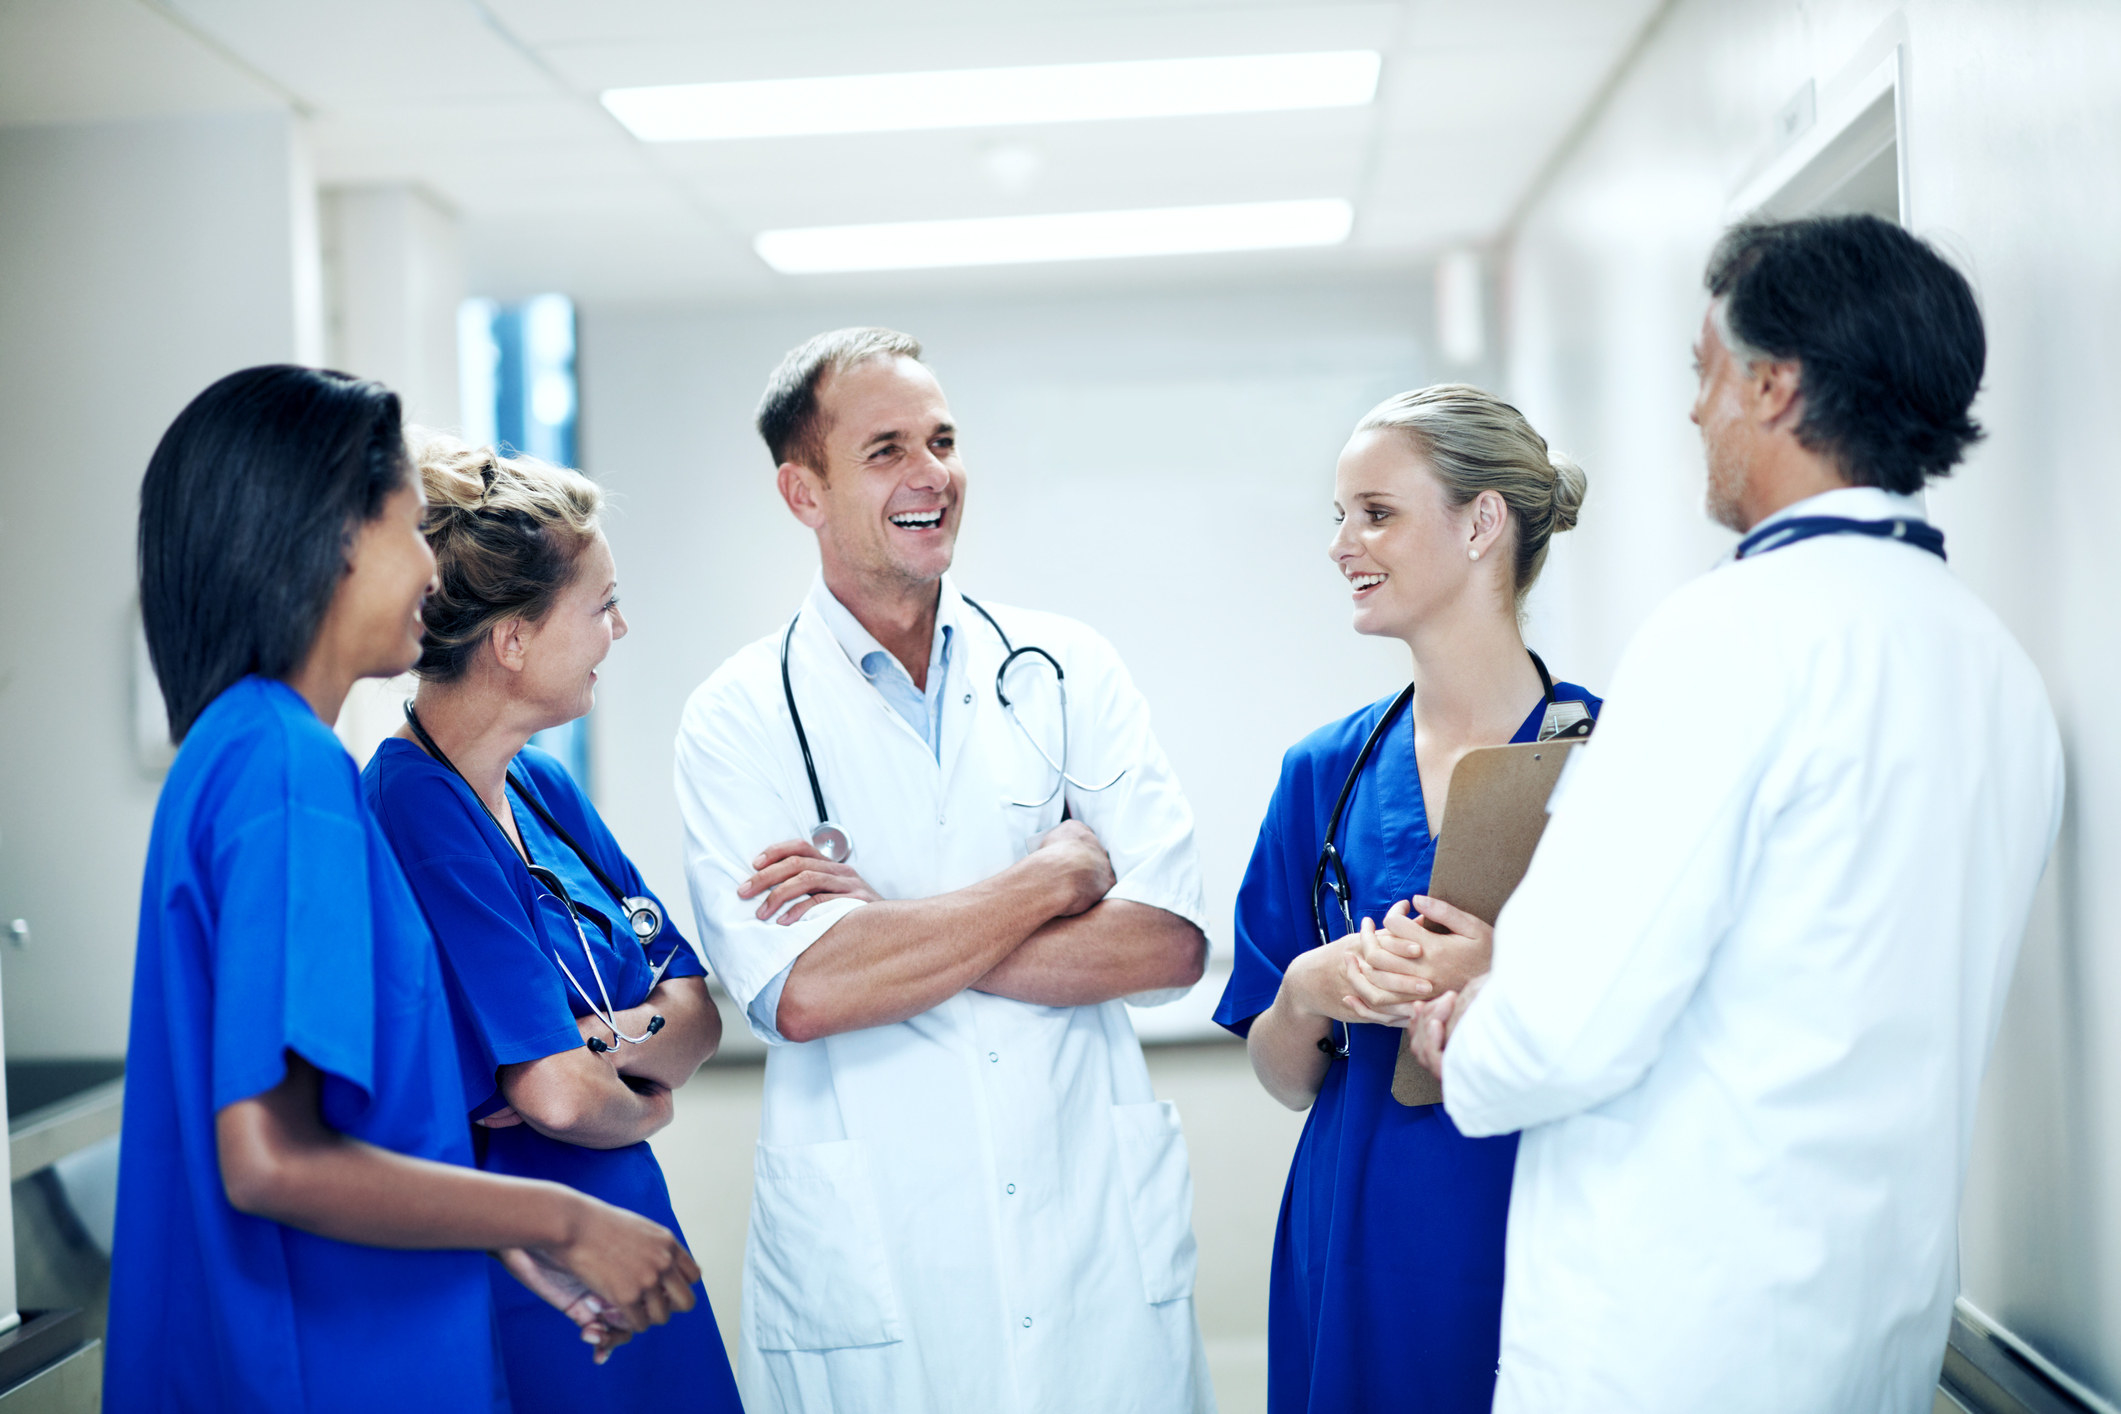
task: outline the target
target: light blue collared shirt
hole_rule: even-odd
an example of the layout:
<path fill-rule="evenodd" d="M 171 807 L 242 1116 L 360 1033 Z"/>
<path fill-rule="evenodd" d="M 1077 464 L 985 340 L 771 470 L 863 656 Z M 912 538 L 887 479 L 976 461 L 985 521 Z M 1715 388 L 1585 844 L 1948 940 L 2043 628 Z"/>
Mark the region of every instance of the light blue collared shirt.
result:
<path fill-rule="evenodd" d="M 946 619 L 939 605 L 924 689 L 916 687 L 906 669 L 822 583 L 813 601 L 843 652 L 884 699 L 928 744 L 939 762 L 944 688 L 956 625 Z"/>
<path fill-rule="evenodd" d="M 944 689 L 956 626 L 953 615 L 946 617 L 948 595 L 940 598 L 924 690 L 916 687 L 906 669 L 820 581 L 811 600 L 842 650 L 883 699 L 927 744 L 939 763 Z M 793 961 L 756 995 L 747 1011 L 755 1027 L 775 1041 L 782 1040 L 777 1023 L 779 1004 Z"/>

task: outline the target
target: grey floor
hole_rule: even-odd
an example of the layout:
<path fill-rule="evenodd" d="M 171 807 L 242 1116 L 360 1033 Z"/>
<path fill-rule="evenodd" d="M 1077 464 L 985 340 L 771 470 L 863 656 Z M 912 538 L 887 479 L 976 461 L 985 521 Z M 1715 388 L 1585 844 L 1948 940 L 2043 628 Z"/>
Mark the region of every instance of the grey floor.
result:
<path fill-rule="evenodd" d="M 1225 1043 L 1149 1048 L 1149 1064 L 1157 1096 L 1176 1102 L 1188 1138 L 1195 1186 L 1195 1228 L 1200 1250 L 1196 1303 L 1222 1414 L 1263 1414 L 1265 1403 L 1267 1285 L 1272 1238 L 1284 1180 L 1303 1117 L 1276 1105 L 1258 1086 L 1240 1045 Z M 755 1063 L 706 1066 L 678 1095 L 675 1121 L 653 1144 L 668 1178 L 678 1216 L 697 1259 L 733 1360 L 762 1071 Z"/>

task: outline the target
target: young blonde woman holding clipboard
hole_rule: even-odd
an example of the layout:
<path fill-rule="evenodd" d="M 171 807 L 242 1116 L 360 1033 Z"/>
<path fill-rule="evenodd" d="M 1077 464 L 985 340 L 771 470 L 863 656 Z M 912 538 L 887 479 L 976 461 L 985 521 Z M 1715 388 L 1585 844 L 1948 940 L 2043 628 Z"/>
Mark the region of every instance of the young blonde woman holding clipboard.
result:
<path fill-rule="evenodd" d="M 1292 1167 L 1276 1237 L 1270 1304 L 1269 1407 L 1273 1414 L 1361 1410 L 1486 1411 L 1492 1398 L 1498 1349 L 1505 1225 L 1516 1138 L 1463 1138 L 1440 1106 L 1401 1107 L 1389 1091 L 1409 1008 L 1486 970 L 1490 929 L 1472 916 L 1425 896 L 1453 767 L 1468 750 L 1581 730 L 1601 704 L 1580 686 L 1555 682 L 1520 637 L 1519 607 L 1542 568 L 1550 536 L 1573 525 L 1585 491 L 1584 473 L 1552 452 L 1516 409 L 1473 387 L 1446 384 L 1392 397 L 1363 419 L 1338 461 L 1332 560 L 1350 584 L 1356 632 L 1402 639 L 1413 655 L 1411 685 L 1315 732 L 1289 751 L 1237 903 L 1235 968 L 1215 1016 L 1245 1039 L 1259 1079 L 1281 1103 L 1310 1112 Z M 1430 933 L 1414 914 L 1450 931 Z"/>

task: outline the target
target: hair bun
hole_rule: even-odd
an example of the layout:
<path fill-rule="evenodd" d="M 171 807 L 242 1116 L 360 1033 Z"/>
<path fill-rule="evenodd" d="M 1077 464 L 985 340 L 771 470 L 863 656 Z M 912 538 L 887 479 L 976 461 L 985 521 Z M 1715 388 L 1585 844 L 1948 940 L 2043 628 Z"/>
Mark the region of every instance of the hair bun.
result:
<path fill-rule="evenodd" d="M 428 504 L 427 523 L 431 530 L 456 516 L 475 512 L 486 499 L 494 472 L 492 449 L 470 446 L 450 433 L 415 426 L 405 429 L 410 458 L 418 471 Z"/>
<path fill-rule="evenodd" d="M 1587 488 L 1587 474 L 1574 460 L 1563 454 L 1549 449 L 1549 460 L 1554 472 L 1552 496 L 1553 508 L 1552 532 L 1563 532 L 1571 529 L 1577 524 Z"/>

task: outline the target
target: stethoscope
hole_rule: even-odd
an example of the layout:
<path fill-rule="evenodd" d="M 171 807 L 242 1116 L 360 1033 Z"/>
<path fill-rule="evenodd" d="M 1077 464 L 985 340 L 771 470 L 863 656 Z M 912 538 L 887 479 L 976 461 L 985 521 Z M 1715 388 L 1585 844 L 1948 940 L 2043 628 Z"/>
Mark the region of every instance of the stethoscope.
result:
<path fill-rule="evenodd" d="M 1352 889 L 1336 839 L 1344 810 L 1370 757 L 1393 723 L 1408 707 L 1416 689 L 1411 683 L 1396 696 L 1367 737 L 1345 779 L 1330 814 L 1311 890 L 1311 905 L 1318 946 L 1326 946 L 1330 941 L 1320 896 L 1328 891 L 1335 899 L 1345 926 L 1342 937 L 1357 931 L 1352 913 Z M 1545 709 L 1536 741 L 1587 737 L 1595 724 L 1586 706 L 1579 702 L 1559 702 L 1547 667 L 1536 652 L 1526 650 L 1541 679 Z M 1348 1023 L 1331 1020 L 1329 1035 L 1317 1041 L 1320 1050 L 1343 1059 L 1350 1055 Z"/>
<path fill-rule="evenodd" d="M 566 908 L 603 1006 L 593 999 L 556 949 L 552 958 L 591 1014 L 611 1031 L 617 1042 L 640 1044 L 663 1028 L 666 1020 L 659 1014 L 652 1015 L 644 1032 L 637 1036 L 625 1034 L 616 1024 L 616 1014 L 578 909 L 555 872 L 533 861 L 525 839 L 519 848 L 530 876 Z M 507 783 L 547 828 L 569 848 L 618 905 L 630 929 L 646 953 L 665 923 L 660 905 L 651 897 L 627 895 L 511 771 L 505 774 Z M 511 838 L 493 811 L 424 728 L 410 701 L 404 709 L 408 724 L 427 753 L 462 781 L 504 839 Z M 648 989 L 651 994 L 676 957 L 676 947 L 654 968 Z M 586 1043 L 591 1052 L 603 1053 L 614 1047 L 593 1036 Z"/>
<path fill-rule="evenodd" d="M 1756 530 L 1742 539 L 1734 551 L 1733 559 L 1742 560 L 1752 555 L 1778 550 L 1805 540 L 1831 535 L 1854 534 L 1875 538 L 1898 540 L 1935 555 L 1941 560 L 1947 559 L 1943 532 L 1925 521 L 1907 518 L 1896 518 L 1877 521 L 1825 516 L 1806 516 L 1773 522 Z"/>
<path fill-rule="evenodd" d="M 961 594 L 960 598 L 990 624 L 1004 644 L 1005 657 L 995 676 L 995 695 L 1008 717 L 1055 775 L 1054 784 L 1045 796 L 1035 800 L 1009 800 L 1016 807 L 1034 809 L 1045 806 L 1067 785 L 1092 794 L 1111 788 L 1127 773 L 1124 767 L 1103 784 L 1089 784 L 1068 773 L 1069 733 L 1064 669 L 1052 653 L 1037 645 L 1016 646 L 994 616 L 979 603 Z M 1053 670 L 1060 709 L 1061 752 L 1058 759 L 1049 753 L 1022 721 L 1006 688 L 1007 676 L 1020 659 L 1036 656 Z M 830 862 L 845 862 L 853 853 L 853 841 L 844 827 L 831 820 L 793 690 L 789 664 L 792 638 L 801 617 L 800 612 L 785 631 L 780 651 L 780 669 L 785 699 L 801 753 L 818 821 L 809 834 L 810 842 Z"/>

